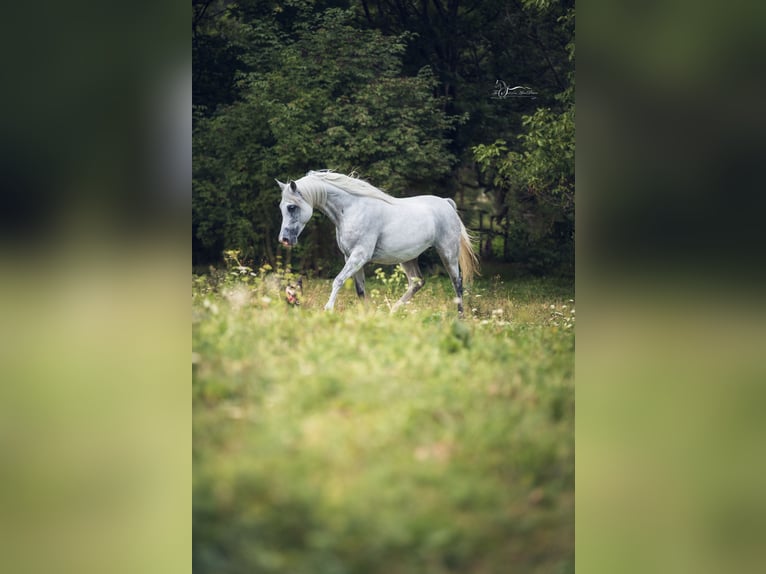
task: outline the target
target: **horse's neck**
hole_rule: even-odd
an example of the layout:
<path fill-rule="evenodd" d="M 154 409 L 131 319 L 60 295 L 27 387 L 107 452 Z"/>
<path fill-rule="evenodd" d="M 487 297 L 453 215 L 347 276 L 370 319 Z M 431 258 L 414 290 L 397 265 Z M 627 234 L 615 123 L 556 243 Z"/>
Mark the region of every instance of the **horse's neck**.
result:
<path fill-rule="evenodd" d="M 309 182 L 303 188 L 302 197 L 313 207 L 311 208 L 322 210 L 327 200 L 327 190 L 325 186 L 317 182 Z"/>
<path fill-rule="evenodd" d="M 339 224 L 344 212 L 356 198 L 350 194 L 334 186 L 327 184 L 322 202 L 316 202 L 314 207 L 326 215 L 333 223 L 337 227 Z"/>

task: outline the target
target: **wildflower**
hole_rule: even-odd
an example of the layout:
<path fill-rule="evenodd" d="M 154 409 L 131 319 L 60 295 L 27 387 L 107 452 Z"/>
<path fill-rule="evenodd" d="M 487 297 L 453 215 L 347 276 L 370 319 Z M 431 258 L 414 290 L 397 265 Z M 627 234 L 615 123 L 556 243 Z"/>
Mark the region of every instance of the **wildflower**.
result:
<path fill-rule="evenodd" d="M 209 300 L 210 299 L 205 299 L 203 302 L 203 307 L 210 310 L 212 314 L 218 314 L 218 306 L 214 303 Z"/>

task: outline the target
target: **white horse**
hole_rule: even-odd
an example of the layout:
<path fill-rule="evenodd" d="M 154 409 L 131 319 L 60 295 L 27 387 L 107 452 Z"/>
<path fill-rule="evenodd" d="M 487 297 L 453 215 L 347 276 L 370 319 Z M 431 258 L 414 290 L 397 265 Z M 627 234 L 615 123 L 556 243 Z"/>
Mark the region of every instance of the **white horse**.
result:
<path fill-rule="evenodd" d="M 353 276 L 358 296 L 364 298 L 364 265 L 370 261 L 382 264 L 401 264 L 408 280 L 408 289 L 393 307 L 392 312 L 408 301 L 425 283 L 417 262 L 418 256 L 429 247 L 435 247 L 452 281 L 457 297 L 458 313 L 463 314 L 463 281 L 470 282 L 477 271 L 478 261 L 471 244 L 471 239 L 458 214 L 453 200 L 430 195 L 407 198 L 394 198 L 363 180 L 329 171 L 309 171 L 305 177 L 287 184 L 277 181 L 282 191 L 280 206 L 283 218 L 279 241 L 287 247 L 295 246 L 299 235 L 311 217 L 314 209 L 318 209 L 328 217 L 336 227 L 336 240 L 347 262 L 333 282 L 332 292 L 324 309 L 333 309 L 339 290 L 347 279 Z"/>

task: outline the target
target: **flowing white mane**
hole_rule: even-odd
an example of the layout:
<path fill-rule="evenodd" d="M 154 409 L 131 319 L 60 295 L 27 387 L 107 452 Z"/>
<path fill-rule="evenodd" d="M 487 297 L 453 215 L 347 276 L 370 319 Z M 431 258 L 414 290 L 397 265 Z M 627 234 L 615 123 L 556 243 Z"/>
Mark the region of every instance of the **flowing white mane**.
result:
<path fill-rule="evenodd" d="M 395 198 L 361 179 L 337 173 L 328 170 L 326 171 L 309 171 L 306 176 L 297 181 L 300 188 L 312 193 L 318 202 L 322 203 L 326 196 L 326 190 L 317 188 L 310 184 L 320 184 L 319 188 L 324 188 L 320 182 L 325 182 L 356 196 L 368 197 L 378 199 L 393 204 L 395 200 Z M 308 189 L 306 184 L 309 184 Z"/>

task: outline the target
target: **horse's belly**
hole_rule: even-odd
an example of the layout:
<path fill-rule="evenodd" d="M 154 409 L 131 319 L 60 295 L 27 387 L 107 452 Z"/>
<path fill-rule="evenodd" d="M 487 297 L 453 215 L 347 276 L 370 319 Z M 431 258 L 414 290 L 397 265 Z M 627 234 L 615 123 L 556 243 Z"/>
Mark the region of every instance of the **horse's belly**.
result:
<path fill-rule="evenodd" d="M 385 264 L 394 264 L 414 259 L 433 244 L 433 234 L 424 233 L 421 228 L 420 233 L 411 231 L 409 233 L 395 234 L 388 234 L 380 238 L 373 253 L 372 261 L 376 263 Z"/>
<path fill-rule="evenodd" d="M 412 260 L 419 256 L 426 248 L 419 250 L 413 250 L 405 252 L 398 252 L 398 254 L 380 252 L 376 251 L 370 262 L 387 265 L 391 265 Z"/>

